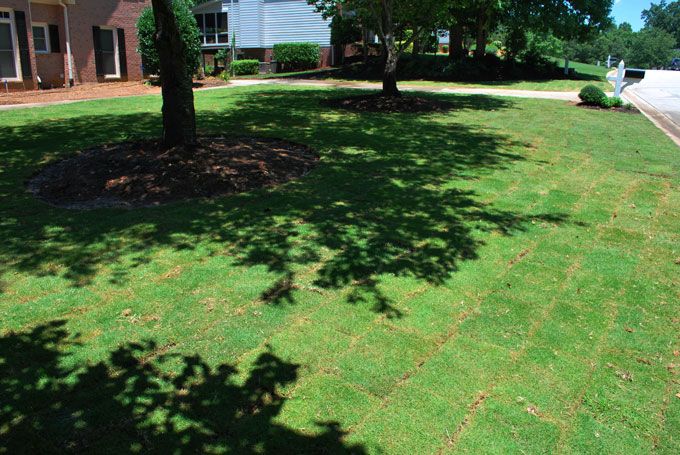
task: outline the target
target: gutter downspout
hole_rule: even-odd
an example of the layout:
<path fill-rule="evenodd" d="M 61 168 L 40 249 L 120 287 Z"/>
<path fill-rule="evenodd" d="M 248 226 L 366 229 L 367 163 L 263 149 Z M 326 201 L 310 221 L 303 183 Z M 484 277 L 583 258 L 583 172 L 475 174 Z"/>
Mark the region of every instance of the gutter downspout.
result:
<path fill-rule="evenodd" d="M 70 29 L 67 5 L 65 5 L 62 0 L 59 0 L 59 5 L 63 7 L 64 17 L 65 30 L 66 44 L 67 55 L 68 77 L 68 81 L 69 87 L 73 87 L 74 83 L 72 63 L 72 58 L 70 40 Z"/>
<path fill-rule="evenodd" d="M 229 27 L 232 35 L 233 44 L 232 42 L 232 60 L 237 60 L 236 36 L 234 23 L 234 19 L 231 17 L 235 14 L 234 5 L 234 0 L 230 0 L 230 7 L 228 17 L 230 23 Z M 240 23 L 240 17 L 239 20 Z"/>

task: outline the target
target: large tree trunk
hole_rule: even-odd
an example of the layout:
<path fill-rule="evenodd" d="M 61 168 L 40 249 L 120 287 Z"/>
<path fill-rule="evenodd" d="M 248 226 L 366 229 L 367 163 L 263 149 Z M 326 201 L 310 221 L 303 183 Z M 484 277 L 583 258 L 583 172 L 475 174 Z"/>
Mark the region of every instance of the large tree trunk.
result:
<path fill-rule="evenodd" d="M 185 55 L 185 46 L 181 38 L 176 18 L 172 8 L 172 0 L 152 0 L 156 29 L 155 43 L 159 55 L 163 105 L 162 109 L 163 119 L 163 143 L 167 147 L 183 146 L 187 148 L 191 148 L 197 144 L 194 100 L 192 86 L 192 78 L 188 70 Z"/>
<path fill-rule="evenodd" d="M 395 42 L 394 35 L 388 34 L 385 38 L 386 43 L 384 47 L 386 55 L 385 56 L 385 63 L 383 79 L 383 96 L 399 97 L 401 94 L 397 86 L 397 65 L 399 57 Z"/>
<path fill-rule="evenodd" d="M 478 15 L 476 27 L 476 41 L 475 58 L 480 59 L 484 57 L 486 52 L 486 44 L 488 36 L 488 23 L 489 21 L 486 13 L 484 11 Z"/>
<path fill-rule="evenodd" d="M 450 28 L 449 35 L 449 58 L 452 60 L 460 60 L 465 56 L 465 52 L 463 44 L 464 34 L 463 26 L 455 25 Z"/>
<path fill-rule="evenodd" d="M 396 73 L 399 56 L 399 51 L 397 48 L 396 39 L 394 31 L 393 12 L 393 2 L 388 0 L 382 0 L 381 32 L 383 43 L 383 48 L 385 61 L 383 79 L 383 96 L 394 97 L 399 97 L 401 94 L 397 86 L 397 77 Z"/>

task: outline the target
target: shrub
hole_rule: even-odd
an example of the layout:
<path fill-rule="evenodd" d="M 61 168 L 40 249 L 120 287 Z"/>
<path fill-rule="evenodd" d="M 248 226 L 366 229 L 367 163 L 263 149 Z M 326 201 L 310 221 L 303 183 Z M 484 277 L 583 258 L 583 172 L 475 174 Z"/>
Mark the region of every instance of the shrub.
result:
<path fill-rule="evenodd" d="M 586 85 L 579 94 L 579 98 L 581 99 L 583 103 L 587 105 L 598 106 L 606 107 L 608 102 L 606 94 L 599 88 L 593 85 Z"/>
<path fill-rule="evenodd" d="M 219 78 L 226 82 L 229 82 L 230 78 L 229 68 L 227 68 L 219 74 Z"/>
<path fill-rule="evenodd" d="M 198 26 L 194 16 L 190 9 L 193 4 L 192 0 L 173 0 L 173 9 L 177 18 L 179 30 L 186 47 L 186 54 L 187 70 L 191 76 L 196 73 L 200 67 L 201 55 L 201 44 Z M 141 56 L 146 74 L 160 74 L 158 54 L 155 45 L 155 21 L 152 8 L 147 6 L 142 12 L 137 22 L 137 35 L 139 43 L 137 51 Z"/>
<path fill-rule="evenodd" d="M 211 65 L 206 65 L 204 71 L 206 75 L 214 75 L 215 71 L 215 67 Z"/>
<path fill-rule="evenodd" d="M 222 62 L 225 68 L 227 65 L 227 63 L 230 57 L 230 51 L 226 49 L 221 49 L 215 54 L 214 58 L 216 63 L 216 66 L 218 62 Z"/>
<path fill-rule="evenodd" d="M 248 59 L 244 60 L 239 60 L 231 62 L 231 70 L 234 75 L 255 75 L 259 73 L 259 69 L 260 61 L 253 59 Z"/>
<path fill-rule="evenodd" d="M 318 66 L 320 58 L 320 48 L 319 44 L 313 43 L 306 43 L 283 43 L 274 45 L 273 50 L 273 58 L 283 67 L 287 70 L 302 70 L 314 68 Z"/>
<path fill-rule="evenodd" d="M 450 53 L 449 52 L 449 46 L 447 45 L 443 45 L 442 48 L 442 52 L 446 54 Z"/>
<path fill-rule="evenodd" d="M 624 103 L 622 99 L 618 97 L 613 97 L 611 98 L 607 98 L 607 107 L 612 108 L 617 108 L 622 107 Z"/>

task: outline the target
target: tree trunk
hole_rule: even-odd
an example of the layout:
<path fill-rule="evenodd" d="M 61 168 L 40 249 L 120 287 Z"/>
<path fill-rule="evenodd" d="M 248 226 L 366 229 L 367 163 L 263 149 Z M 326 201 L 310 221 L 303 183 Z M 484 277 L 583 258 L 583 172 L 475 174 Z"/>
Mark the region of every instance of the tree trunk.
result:
<path fill-rule="evenodd" d="M 184 146 L 189 149 L 197 145 L 194 100 L 192 88 L 192 78 L 187 68 L 185 46 L 181 38 L 176 18 L 172 8 L 172 0 L 152 0 L 156 29 L 155 43 L 159 55 L 163 105 L 162 109 L 163 119 L 163 142 L 166 147 Z"/>
<path fill-rule="evenodd" d="M 413 42 L 412 45 L 412 55 L 419 55 L 421 52 L 421 46 L 422 48 L 421 41 L 421 37 L 416 37 Z"/>
<path fill-rule="evenodd" d="M 368 63 L 369 53 L 369 32 L 367 28 L 362 24 L 362 37 L 363 35 L 362 44 L 362 53 L 363 63 L 366 64 Z"/>
<path fill-rule="evenodd" d="M 386 55 L 383 79 L 383 96 L 397 97 L 402 96 L 397 86 L 397 75 L 396 75 L 398 59 L 398 53 L 396 46 L 394 35 L 386 35 L 386 42 L 384 47 Z"/>
<path fill-rule="evenodd" d="M 450 28 L 449 35 L 449 58 L 452 60 L 460 60 L 465 56 L 465 52 L 463 44 L 464 34 L 463 27 L 459 25 L 455 25 Z"/>
<path fill-rule="evenodd" d="M 486 45 L 488 34 L 488 20 L 487 16 L 485 12 L 481 12 L 477 17 L 476 30 L 476 41 L 475 58 L 480 59 L 484 57 L 486 52 Z"/>
<path fill-rule="evenodd" d="M 475 58 L 480 59 L 484 57 L 486 52 L 487 33 L 485 25 L 479 25 L 476 36 L 476 41 Z"/>

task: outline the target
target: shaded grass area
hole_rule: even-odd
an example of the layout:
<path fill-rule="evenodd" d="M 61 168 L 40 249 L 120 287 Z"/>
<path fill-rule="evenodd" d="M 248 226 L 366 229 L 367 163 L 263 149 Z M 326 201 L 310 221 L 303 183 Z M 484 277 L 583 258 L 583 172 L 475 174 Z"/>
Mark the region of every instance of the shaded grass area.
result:
<path fill-rule="evenodd" d="M 553 91 L 578 92 L 585 86 L 591 84 L 596 86 L 607 92 L 612 91 L 612 86 L 606 79 L 606 75 L 610 70 L 603 66 L 599 66 L 570 61 L 570 67 L 576 71 L 575 75 L 565 79 L 521 80 L 457 81 L 453 82 L 405 79 L 398 82 L 403 86 L 445 88 L 493 88 L 538 91 Z M 275 73 L 244 77 L 238 79 L 266 79 L 279 78 L 302 79 L 319 79 L 337 82 L 380 82 L 375 79 L 368 79 L 356 69 L 348 68 L 335 68 L 288 73 Z M 564 68 L 564 59 L 554 59 L 560 68 Z M 439 56 L 440 59 L 446 56 Z"/>
<path fill-rule="evenodd" d="M 504 452 L 678 452 L 680 421 L 677 375 L 677 292 L 680 159 L 673 144 L 642 117 L 583 110 L 560 102 L 465 96 L 436 97 L 456 104 L 454 112 L 430 115 L 349 113 L 323 108 L 324 100 L 357 92 L 303 88 L 259 87 L 197 93 L 197 106 L 201 133 L 279 137 L 313 146 L 322 156 L 320 167 L 304 178 L 277 188 L 208 201 L 195 201 L 148 209 L 77 212 L 49 207 L 29 197 L 22 183 L 44 164 L 94 144 L 159 135 L 159 97 L 112 100 L 3 113 L 0 185 L 0 318 L 0 447 L 12 453 L 23 450 L 120 452 L 133 450 L 197 452 L 341 453 Z"/>

